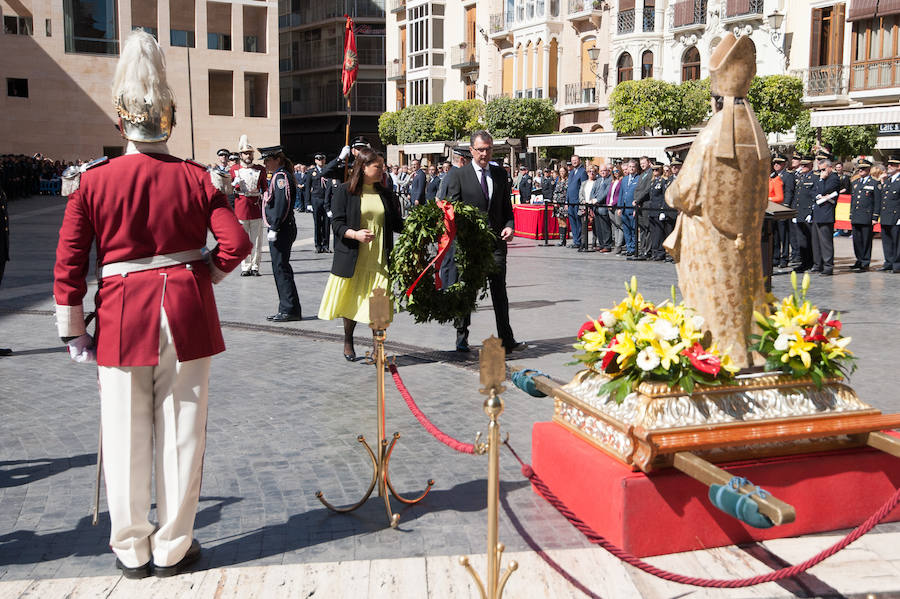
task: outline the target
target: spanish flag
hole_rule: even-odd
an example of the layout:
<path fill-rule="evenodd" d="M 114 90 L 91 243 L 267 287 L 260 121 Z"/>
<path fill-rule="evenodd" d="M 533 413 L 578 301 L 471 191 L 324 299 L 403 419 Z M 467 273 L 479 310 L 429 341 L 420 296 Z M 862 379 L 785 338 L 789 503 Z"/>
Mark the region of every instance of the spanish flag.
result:
<path fill-rule="evenodd" d="M 358 67 L 358 63 L 357 50 L 352 19 L 348 15 L 346 21 L 344 41 L 344 57 L 342 71 L 342 87 L 343 95 L 348 98 L 351 90 L 357 79 Z"/>

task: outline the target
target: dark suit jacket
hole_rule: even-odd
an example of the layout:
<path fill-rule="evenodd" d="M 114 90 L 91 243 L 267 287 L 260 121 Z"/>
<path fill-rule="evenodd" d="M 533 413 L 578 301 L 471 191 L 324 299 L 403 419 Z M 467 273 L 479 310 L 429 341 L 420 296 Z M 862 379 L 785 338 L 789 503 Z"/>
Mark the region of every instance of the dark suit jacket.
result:
<path fill-rule="evenodd" d="M 831 201 L 827 201 L 821 204 L 814 203 L 813 210 L 813 223 L 827 224 L 835 222 L 835 209 L 838 197 L 834 197 Z M 813 195 L 821 195 L 826 196 L 839 191 L 841 186 L 840 177 L 833 172 L 824 179 L 820 178 L 816 178 L 814 189 L 815 191 Z"/>
<path fill-rule="evenodd" d="M 427 183 L 425 197 L 427 202 L 431 202 L 435 201 L 438 193 L 443 175 L 436 175 Z"/>
<path fill-rule="evenodd" d="M 334 234 L 334 255 L 331 273 L 344 278 L 351 278 L 354 274 L 359 248 L 359 241 L 343 236 L 348 229 L 359 230 L 361 218 L 361 198 L 357 195 L 350 195 L 345 184 L 335 186 L 332 204 L 332 227 Z M 385 219 L 383 241 L 385 255 L 389 257 L 393 246 L 393 233 L 402 231 L 403 225 L 399 202 L 392 189 L 388 189 L 376 184 L 385 210 Z"/>
<path fill-rule="evenodd" d="M 408 185 L 410 201 L 414 203 L 418 201 L 418 205 L 424 205 L 425 201 L 425 194 L 427 179 L 426 173 L 422 168 L 412 173 Z"/>
<path fill-rule="evenodd" d="M 450 200 L 460 201 L 478 208 L 487 215 L 489 224 L 492 230 L 499 235 L 502 229 L 514 227 L 511 193 L 506 172 L 502 167 L 489 165 L 489 172 L 493 182 L 490 210 L 472 162 L 463 167 L 451 170 L 448 175 L 447 194 Z M 499 240 L 498 247 L 505 248 L 505 242 Z"/>
<path fill-rule="evenodd" d="M 520 202 L 524 204 L 530 203 L 533 190 L 533 180 L 527 173 L 521 177 L 518 185 Z"/>

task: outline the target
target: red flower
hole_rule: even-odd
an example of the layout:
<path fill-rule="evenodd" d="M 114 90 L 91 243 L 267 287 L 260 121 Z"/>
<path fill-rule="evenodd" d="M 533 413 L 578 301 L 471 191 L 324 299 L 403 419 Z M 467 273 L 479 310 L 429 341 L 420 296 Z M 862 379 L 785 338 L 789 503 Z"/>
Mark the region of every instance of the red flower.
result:
<path fill-rule="evenodd" d="M 613 338 L 607 346 L 607 350 L 603 357 L 601 361 L 601 367 L 603 371 L 609 372 L 608 367 L 612 363 L 614 366 L 616 363 L 614 359 L 617 354 L 612 349 L 617 343 L 617 339 Z"/>
<path fill-rule="evenodd" d="M 642 312 L 654 315 L 658 314 L 657 310 L 653 309 L 652 310 L 650 307 L 646 307 L 642 309 Z"/>
<path fill-rule="evenodd" d="M 833 328 L 840 332 L 842 326 L 841 321 L 837 319 L 831 320 L 827 320 L 827 315 L 823 313 L 820 316 L 818 320 L 819 324 L 825 326 Z"/>
<path fill-rule="evenodd" d="M 698 341 L 693 346 L 682 351 L 681 354 L 687 356 L 693 367 L 702 372 L 710 375 L 716 377 L 721 369 L 721 362 L 720 358 L 707 352 Z"/>
<path fill-rule="evenodd" d="M 815 325 L 815 326 L 807 328 L 805 332 L 804 340 L 808 342 L 821 342 L 828 341 L 824 334 L 824 330 L 823 326 L 819 325 Z"/>
<path fill-rule="evenodd" d="M 581 339 L 583 335 L 587 332 L 596 331 L 595 325 L 593 321 L 586 321 L 580 328 L 576 336 L 577 339 Z"/>

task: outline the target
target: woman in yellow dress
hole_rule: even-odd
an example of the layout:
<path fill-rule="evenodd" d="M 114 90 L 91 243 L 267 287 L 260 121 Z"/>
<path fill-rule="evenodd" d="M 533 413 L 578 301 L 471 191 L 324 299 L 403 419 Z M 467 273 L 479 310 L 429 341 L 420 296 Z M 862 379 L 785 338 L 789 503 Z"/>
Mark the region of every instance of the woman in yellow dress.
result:
<path fill-rule="evenodd" d="M 318 319 L 329 320 L 342 316 L 344 327 L 344 357 L 349 361 L 354 361 L 356 357 L 353 341 L 353 335 L 357 322 L 369 323 L 369 298 L 374 288 L 390 289 L 388 278 L 388 262 L 393 243 L 393 233 L 401 231 L 403 224 L 398 200 L 391 187 L 384 185 L 384 159 L 366 147 L 357 154 L 349 179 L 336 189 L 332 201 L 332 228 L 335 236 L 333 265 L 323 295 L 318 314 Z"/>

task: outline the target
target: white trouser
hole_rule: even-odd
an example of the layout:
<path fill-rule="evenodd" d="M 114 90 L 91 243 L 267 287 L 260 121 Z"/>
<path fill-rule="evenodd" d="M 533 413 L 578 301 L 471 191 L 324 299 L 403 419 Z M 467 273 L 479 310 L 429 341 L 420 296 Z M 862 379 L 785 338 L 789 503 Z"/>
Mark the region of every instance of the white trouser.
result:
<path fill-rule="evenodd" d="M 259 271 L 261 246 L 263 237 L 263 219 L 254 219 L 252 220 L 241 220 L 239 221 L 248 235 L 253 245 L 251 252 L 241 263 L 241 272 L 249 270 Z"/>
<path fill-rule="evenodd" d="M 161 315 L 159 361 L 158 366 L 136 367 L 98 367 L 101 407 L 103 465 L 111 524 L 110 547 L 125 566 L 136 567 L 147 563 L 151 557 L 157 566 L 171 566 L 181 560 L 191 544 L 194 521 L 199 499 L 206 434 L 208 388 L 211 357 L 182 362 L 178 362 L 171 332 L 164 310 Z M 148 520 L 151 503 L 151 466 L 156 463 L 156 502 L 159 525 L 156 529 Z"/>

